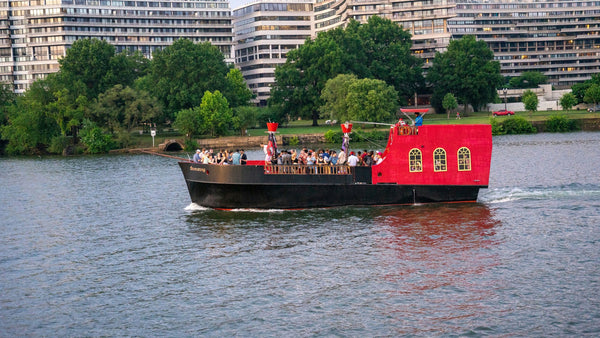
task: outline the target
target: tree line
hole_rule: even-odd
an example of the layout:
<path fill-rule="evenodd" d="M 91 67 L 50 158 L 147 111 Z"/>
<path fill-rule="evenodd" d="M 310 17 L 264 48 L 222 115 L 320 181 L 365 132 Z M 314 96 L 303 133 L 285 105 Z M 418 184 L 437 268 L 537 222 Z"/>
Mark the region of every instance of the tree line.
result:
<path fill-rule="evenodd" d="M 0 86 L 1 111 L 0 134 L 8 154 L 64 153 L 80 145 L 89 153 L 105 152 L 111 149 L 130 146 L 132 139 L 132 131 L 142 126 L 179 125 L 189 136 L 206 134 L 217 136 L 241 130 L 256 123 L 257 111 L 249 106 L 252 95 L 239 70 L 226 63 L 223 55 L 218 48 L 208 43 L 195 44 L 189 40 L 181 39 L 162 50 L 156 51 L 150 61 L 138 52 L 132 53 L 126 51 L 117 54 L 113 45 L 99 39 L 84 39 L 76 41 L 68 50 L 65 57 L 59 60 L 60 70 L 34 82 L 22 96 L 13 95 L 12 88 L 6 85 Z M 193 130 L 186 124 L 191 117 L 194 121 Z"/>

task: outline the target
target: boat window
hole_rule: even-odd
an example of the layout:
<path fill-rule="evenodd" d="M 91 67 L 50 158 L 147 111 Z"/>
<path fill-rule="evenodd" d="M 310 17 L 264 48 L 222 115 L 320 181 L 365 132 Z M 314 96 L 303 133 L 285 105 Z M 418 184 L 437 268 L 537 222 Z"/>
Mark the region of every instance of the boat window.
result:
<path fill-rule="evenodd" d="M 415 148 L 410 151 L 409 156 L 409 168 L 410 172 L 422 172 L 422 154 L 420 150 Z"/>
<path fill-rule="evenodd" d="M 433 158 L 434 156 L 434 171 L 437 172 L 442 172 L 447 171 L 447 167 L 446 152 L 443 148 L 438 148 L 434 150 Z"/>
<path fill-rule="evenodd" d="M 470 171 L 471 169 L 471 158 L 470 151 L 467 147 L 463 147 L 458 150 L 458 170 L 461 171 Z"/>

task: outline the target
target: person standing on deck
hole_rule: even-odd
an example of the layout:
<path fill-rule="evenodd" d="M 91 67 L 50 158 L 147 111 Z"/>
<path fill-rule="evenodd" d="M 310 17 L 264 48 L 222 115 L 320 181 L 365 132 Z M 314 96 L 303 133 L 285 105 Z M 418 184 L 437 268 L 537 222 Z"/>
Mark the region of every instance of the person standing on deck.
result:
<path fill-rule="evenodd" d="M 232 154 L 232 164 L 235 165 L 240 165 L 241 163 L 241 155 L 239 151 L 239 149 L 235 149 L 237 150 Z"/>
<path fill-rule="evenodd" d="M 414 124 L 417 127 L 422 126 L 423 122 L 423 117 L 425 113 L 424 112 L 422 116 L 421 113 L 417 112 L 415 114 L 416 116 Z"/>
<path fill-rule="evenodd" d="M 201 151 L 200 149 L 197 149 L 196 152 L 193 157 L 193 162 L 198 163 L 202 162 L 201 161 L 200 155 Z"/>

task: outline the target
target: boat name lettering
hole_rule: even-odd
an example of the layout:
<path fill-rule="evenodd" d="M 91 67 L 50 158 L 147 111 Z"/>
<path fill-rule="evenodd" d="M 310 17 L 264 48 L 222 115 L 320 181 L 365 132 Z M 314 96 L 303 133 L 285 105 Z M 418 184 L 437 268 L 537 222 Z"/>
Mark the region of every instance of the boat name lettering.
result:
<path fill-rule="evenodd" d="M 204 173 L 206 173 L 206 168 L 201 168 L 193 167 L 193 166 L 189 169 L 192 171 L 196 171 Z"/>

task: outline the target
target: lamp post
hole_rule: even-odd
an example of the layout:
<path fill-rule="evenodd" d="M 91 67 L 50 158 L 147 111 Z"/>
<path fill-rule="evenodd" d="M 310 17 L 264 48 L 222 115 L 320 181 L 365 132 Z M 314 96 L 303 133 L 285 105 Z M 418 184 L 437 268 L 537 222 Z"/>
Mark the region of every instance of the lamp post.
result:
<path fill-rule="evenodd" d="M 507 111 L 507 88 L 503 88 L 504 99 L 505 103 L 505 111 Z"/>

